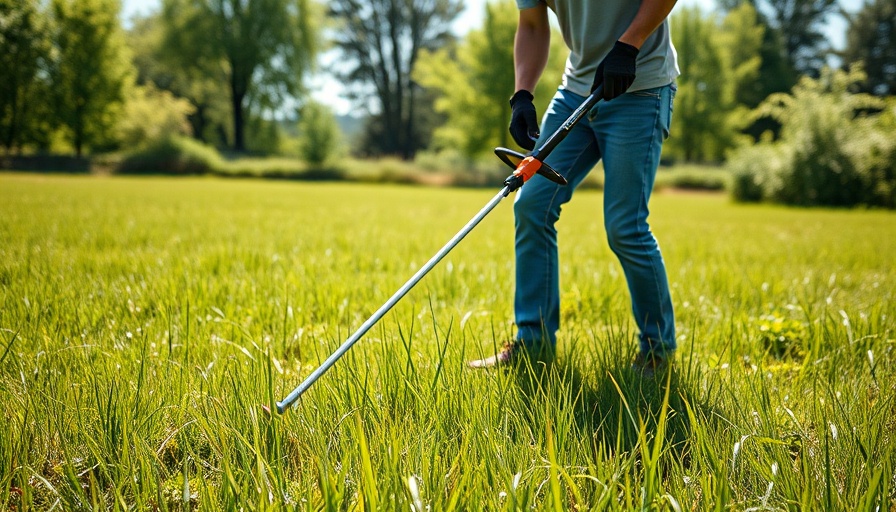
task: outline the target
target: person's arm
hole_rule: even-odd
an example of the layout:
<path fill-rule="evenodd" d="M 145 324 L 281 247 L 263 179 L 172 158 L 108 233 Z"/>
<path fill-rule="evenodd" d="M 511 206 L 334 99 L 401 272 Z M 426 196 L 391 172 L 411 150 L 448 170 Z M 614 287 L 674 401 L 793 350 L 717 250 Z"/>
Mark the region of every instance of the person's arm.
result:
<path fill-rule="evenodd" d="M 627 29 L 619 38 L 610 51 L 597 67 L 591 89 L 593 93 L 599 86 L 603 85 L 602 96 L 607 102 L 625 93 L 635 81 L 638 55 L 641 47 L 649 36 L 659 27 L 668 16 L 677 0 L 642 0 L 634 19 Z"/>
<path fill-rule="evenodd" d="M 519 20 L 514 43 L 515 87 L 516 91 L 524 90 L 532 93 L 546 66 L 550 44 L 550 28 L 547 9 L 545 2 L 539 2 L 536 7 L 519 10 Z"/>
<path fill-rule="evenodd" d="M 675 4 L 677 0 L 642 0 L 641 4 L 637 13 L 631 24 L 618 40 L 634 47 L 640 49 L 645 41 L 663 22 L 667 18 Z"/>

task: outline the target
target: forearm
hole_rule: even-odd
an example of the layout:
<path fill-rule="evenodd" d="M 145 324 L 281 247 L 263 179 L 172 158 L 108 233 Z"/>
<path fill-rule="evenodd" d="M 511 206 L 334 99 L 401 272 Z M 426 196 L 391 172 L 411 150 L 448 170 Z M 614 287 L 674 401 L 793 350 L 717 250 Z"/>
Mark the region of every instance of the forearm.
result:
<path fill-rule="evenodd" d="M 515 90 L 526 90 L 530 92 L 534 92 L 536 85 L 544 70 L 548 59 L 550 43 L 550 27 L 545 6 L 520 11 L 520 19 L 515 38 L 514 44 Z"/>
<path fill-rule="evenodd" d="M 634 19 L 628 28 L 618 40 L 622 42 L 640 49 L 644 42 L 668 16 L 675 4 L 677 0 L 642 0 L 640 7 Z"/>

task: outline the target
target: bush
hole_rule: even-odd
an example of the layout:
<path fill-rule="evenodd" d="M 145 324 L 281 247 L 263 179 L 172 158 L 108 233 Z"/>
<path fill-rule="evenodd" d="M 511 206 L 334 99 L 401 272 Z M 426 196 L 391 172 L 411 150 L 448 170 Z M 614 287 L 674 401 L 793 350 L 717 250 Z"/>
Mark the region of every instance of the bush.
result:
<path fill-rule="evenodd" d="M 855 163 L 857 173 L 866 181 L 867 185 L 865 189 L 866 194 L 865 203 L 888 208 L 896 208 L 896 98 L 890 98 L 888 104 L 881 114 L 869 122 L 864 132 L 856 135 L 850 142 L 846 149 Z"/>
<path fill-rule="evenodd" d="M 723 169 L 714 167 L 689 166 L 680 168 L 673 168 L 669 170 L 660 170 L 657 174 L 654 189 L 670 188 L 701 191 L 720 191 L 727 190 L 731 175 Z"/>
<path fill-rule="evenodd" d="M 775 190 L 781 187 L 779 178 L 784 174 L 783 170 L 789 161 L 786 147 L 773 143 L 763 143 L 753 146 L 744 147 L 735 152 L 729 159 L 728 168 L 732 176 L 731 194 L 735 200 L 743 202 L 759 202 L 773 195 Z"/>
<path fill-rule="evenodd" d="M 337 122 L 331 110 L 327 106 L 311 101 L 302 108 L 300 121 L 298 126 L 300 135 L 299 143 L 301 156 L 306 163 L 311 167 L 325 170 L 338 155 L 341 143 L 341 133 Z"/>
<path fill-rule="evenodd" d="M 192 139 L 178 136 L 172 136 L 157 141 L 143 149 L 124 158 L 118 167 L 117 172 L 124 174 L 160 174 L 189 175 L 204 174 L 219 171 L 223 166 L 223 162 L 218 152 L 213 148 Z"/>
<path fill-rule="evenodd" d="M 762 201 L 763 195 L 763 191 L 761 186 L 757 181 L 757 174 L 749 170 L 734 170 L 732 178 L 731 195 L 736 201 L 743 202 L 758 202 Z"/>
<path fill-rule="evenodd" d="M 118 125 L 118 131 L 121 144 L 127 148 L 137 148 L 157 141 L 173 134 L 189 136 L 192 131 L 187 117 L 195 112 L 195 108 L 186 99 L 178 98 L 168 91 L 160 90 L 151 85 L 135 87 L 124 104 L 123 113 Z"/>
<path fill-rule="evenodd" d="M 880 112 L 883 106 L 881 100 L 862 94 L 850 94 L 849 89 L 862 78 L 859 72 L 828 71 L 818 80 L 803 78 L 790 95 L 778 94 L 770 96 L 757 110 L 757 115 L 773 117 L 782 124 L 781 140 L 776 142 L 767 141 L 738 150 L 729 161 L 729 168 L 734 176 L 733 197 L 742 201 L 769 200 L 786 204 L 804 206 L 850 206 L 863 205 L 893 208 L 896 183 L 896 124 L 892 108 L 880 114 L 864 114 L 868 112 Z"/>

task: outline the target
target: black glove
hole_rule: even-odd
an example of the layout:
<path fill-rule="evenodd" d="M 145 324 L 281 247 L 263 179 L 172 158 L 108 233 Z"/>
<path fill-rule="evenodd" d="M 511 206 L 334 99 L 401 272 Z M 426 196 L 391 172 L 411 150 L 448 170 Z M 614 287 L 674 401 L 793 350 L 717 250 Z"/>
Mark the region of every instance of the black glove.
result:
<path fill-rule="evenodd" d="M 509 130 L 513 138 L 519 146 L 527 150 L 534 150 L 535 143 L 540 134 L 536 109 L 532 101 L 534 97 L 530 92 L 521 89 L 514 94 L 510 100 L 510 105 L 512 109 L 512 115 Z"/>
<path fill-rule="evenodd" d="M 617 41 L 611 50 L 599 65 L 596 72 L 591 90 L 592 92 L 603 82 L 603 98 L 608 101 L 625 93 L 634 81 L 636 74 L 636 60 L 639 50 L 632 45 Z"/>

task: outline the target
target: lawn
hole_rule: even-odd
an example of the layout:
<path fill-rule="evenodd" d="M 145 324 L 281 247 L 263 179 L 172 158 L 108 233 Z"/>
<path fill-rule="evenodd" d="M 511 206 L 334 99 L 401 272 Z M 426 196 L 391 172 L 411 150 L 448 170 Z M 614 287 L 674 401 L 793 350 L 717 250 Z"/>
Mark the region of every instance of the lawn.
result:
<path fill-rule="evenodd" d="M 295 388 L 498 191 L 226 179 L 112 178 L 0 174 L 0 510 L 183 509 L 414 510 L 642 509 L 701 510 L 894 510 L 896 498 L 896 213 L 882 211 L 808 210 L 732 203 L 721 194 L 662 192 L 653 199 L 651 221 L 667 262 L 681 346 L 675 370 L 667 381 L 642 380 L 627 367 L 636 347 L 624 275 L 605 242 L 599 191 L 582 190 L 564 210 L 560 229 L 563 326 L 555 365 L 514 371 L 469 371 L 463 362 L 490 353 L 512 334 L 513 226 L 511 198 L 500 205 L 286 414 L 270 417 L 262 410 Z"/>

